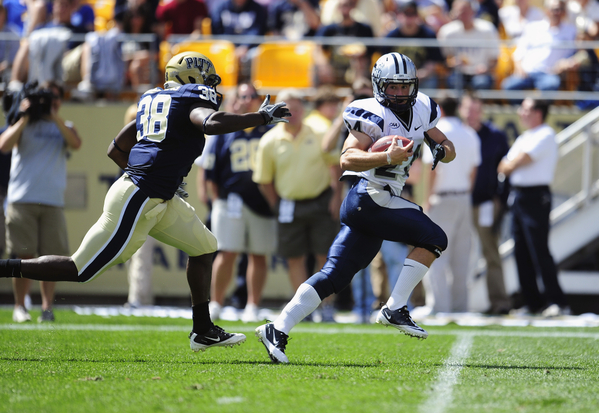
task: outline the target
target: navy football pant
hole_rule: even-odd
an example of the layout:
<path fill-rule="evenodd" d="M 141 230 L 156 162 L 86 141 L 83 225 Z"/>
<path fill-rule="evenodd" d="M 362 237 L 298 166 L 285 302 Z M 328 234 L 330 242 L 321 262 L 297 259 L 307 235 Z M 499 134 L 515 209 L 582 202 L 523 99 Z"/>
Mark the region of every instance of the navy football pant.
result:
<path fill-rule="evenodd" d="M 350 284 L 355 274 L 360 270 L 366 268 L 380 249 L 383 240 L 390 240 L 428 249 L 434 253 L 438 254 L 447 248 L 447 238 L 442 229 L 424 214 L 421 207 L 400 197 L 395 196 L 381 187 L 362 179 L 351 188 L 341 206 L 340 215 L 342 227 L 329 250 L 327 262 L 321 270 L 310 278 L 307 283 L 313 286 L 321 299 L 338 292 Z"/>

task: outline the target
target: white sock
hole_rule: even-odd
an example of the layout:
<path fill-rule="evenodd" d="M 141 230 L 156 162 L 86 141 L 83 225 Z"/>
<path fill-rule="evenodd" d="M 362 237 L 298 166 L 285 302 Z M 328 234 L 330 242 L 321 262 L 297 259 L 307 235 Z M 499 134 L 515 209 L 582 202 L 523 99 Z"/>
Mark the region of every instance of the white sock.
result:
<path fill-rule="evenodd" d="M 321 300 L 317 292 L 310 284 L 302 283 L 289 303 L 286 305 L 281 313 L 273 323 L 276 329 L 285 333 L 285 334 L 289 334 L 290 330 L 307 316 L 313 312 L 320 305 Z"/>
<path fill-rule="evenodd" d="M 429 268 L 423 264 L 410 259 L 406 259 L 402 270 L 394 287 L 390 297 L 387 302 L 387 305 L 390 310 L 395 310 L 407 305 L 408 300 L 413 290 L 419 282 L 423 279 Z"/>

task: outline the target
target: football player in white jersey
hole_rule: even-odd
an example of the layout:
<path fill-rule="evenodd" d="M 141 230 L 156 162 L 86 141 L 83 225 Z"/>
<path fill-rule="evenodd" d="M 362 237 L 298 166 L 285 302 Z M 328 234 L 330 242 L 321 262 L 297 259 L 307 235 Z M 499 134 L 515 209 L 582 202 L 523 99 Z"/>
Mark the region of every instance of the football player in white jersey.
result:
<path fill-rule="evenodd" d="M 350 134 L 345 142 L 340 161 L 344 173 L 342 179 L 355 179 L 341 207 L 340 214 L 342 227 L 329 251 L 328 259 L 323 268 L 299 287 L 294 296 L 275 320 L 256 329 L 256 335 L 264 345 L 272 362 L 289 363 L 285 352 L 289 331 L 306 316 L 316 309 L 324 298 L 345 288 L 357 272 L 367 266 L 379 250 L 383 240 L 401 242 L 414 246 L 408 256 L 390 298 L 377 316 L 377 323 L 393 327 L 410 336 L 425 338 L 429 335 L 412 320 L 407 308 L 407 301 L 414 287 L 421 281 L 431 264 L 447 248 L 447 238 L 443 230 L 424 214 L 421 207 L 401 197 L 401 192 L 409 173 L 410 164 L 418 157 L 424 141 L 429 145 L 435 160 L 433 167 L 439 162 L 450 162 L 456 157 L 454 146 L 436 126 L 440 116 L 439 108 L 431 98 L 419 91 L 415 64 L 406 56 L 398 53 L 389 53 L 378 59 L 372 70 L 374 98 L 353 101 L 345 110 L 343 117 Z M 386 152 L 368 152 L 368 148 L 377 140 L 387 135 L 399 135 L 412 140 L 407 146 L 397 145 L 396 137 Z"/>

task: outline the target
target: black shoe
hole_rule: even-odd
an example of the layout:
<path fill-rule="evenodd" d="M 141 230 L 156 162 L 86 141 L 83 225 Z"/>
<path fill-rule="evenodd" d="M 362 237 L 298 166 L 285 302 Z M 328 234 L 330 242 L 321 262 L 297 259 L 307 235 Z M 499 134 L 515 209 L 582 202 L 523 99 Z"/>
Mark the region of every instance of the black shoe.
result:
<path fill-rule="evenodd" d="M 276 329 L 272 323 L 258 326 L 255 331 L 255 334 L 265 347 L 269 356 L 274 363 L 290 363 L 285 353 L 285 349 L 288 341 L 288 335 L 283 332 Z"/>
<path fill-rule="evenodd" d="M 499 315 L 509 315 L 510 313 L 510 309 L 505 307 L 496 308 L 492 307 L 482 313 L 485 315 L 490 315 L 488 316 Z"/>
<path fill-rule="evenodd" d="M 376 323 L 382 324 L 386 326 L 392 326 L 410 336 L 424 339 L 428 337 L 428 333 L 413 321 L 406 306 L 396 310 L 390 310 L 385 304 L 376 317 Z"/>
<path fill-rule="evenodd" d="M 198 335 L 192 331 L 189 335 L 191 349 L 195 352 L 200 351 L 204 351 L 209 348 L 222 346 L 225 347 L 231 347 L 244 342 L 246 338 L 245 334 L 233 333 L 227 333 L 221 328 L 215 325 L 213 325 L 204 335 Z"/>
<path fill-rule="evenodd" d="M 55 317 L 53 311 L 51 310 L 42 310 L 42 312 L 40 318 L 39 316 L 37 321 L 40 323 L 49 322 L 53 322 L 55 321 Z"/>

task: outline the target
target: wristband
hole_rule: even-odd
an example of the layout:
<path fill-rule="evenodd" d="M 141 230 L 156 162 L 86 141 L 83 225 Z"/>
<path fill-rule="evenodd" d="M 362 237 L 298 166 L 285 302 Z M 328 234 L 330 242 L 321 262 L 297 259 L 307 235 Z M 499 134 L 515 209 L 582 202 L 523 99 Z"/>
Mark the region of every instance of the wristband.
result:
<path fill-rule="evenodd" d="M 392 162 L 390 154 L 387 152 L 386 151 L 387 162 L 390 166 L 391 165 L 391 161 Z"/>
<path fill-rule="evenodd" d="M 264 120 L 264 125 L 268 125 L 271 120 L 272 120 L 271 118 L 267 113 L 260 111 L 259 113 L 261 114 Z"/>

